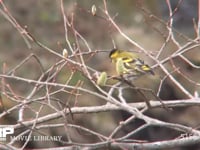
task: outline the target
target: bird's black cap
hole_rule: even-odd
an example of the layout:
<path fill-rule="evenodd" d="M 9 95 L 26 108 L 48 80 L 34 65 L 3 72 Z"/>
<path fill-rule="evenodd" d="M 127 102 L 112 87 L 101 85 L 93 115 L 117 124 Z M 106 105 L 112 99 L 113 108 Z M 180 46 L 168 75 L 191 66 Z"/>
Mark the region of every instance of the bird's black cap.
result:
<path fill-rule="evenodd" d="M 116 47 L 114 50 L 113 48 L 110 52 L 109 57 L 111 57 L 111 55 L 117 51 Z"/>

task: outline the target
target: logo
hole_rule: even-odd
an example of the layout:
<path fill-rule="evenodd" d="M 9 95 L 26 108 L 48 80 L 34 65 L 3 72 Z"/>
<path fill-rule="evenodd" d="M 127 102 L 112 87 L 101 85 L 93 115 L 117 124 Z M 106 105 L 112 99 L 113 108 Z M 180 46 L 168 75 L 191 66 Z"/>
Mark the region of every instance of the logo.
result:
<path fill-rule="evenodd" d="M 13 126 L 9 125 L 0 125 L 0 141 L 6 141 L 6 140 L 7 135 L 10 135 L 14 133 L 14 129 Z"/>

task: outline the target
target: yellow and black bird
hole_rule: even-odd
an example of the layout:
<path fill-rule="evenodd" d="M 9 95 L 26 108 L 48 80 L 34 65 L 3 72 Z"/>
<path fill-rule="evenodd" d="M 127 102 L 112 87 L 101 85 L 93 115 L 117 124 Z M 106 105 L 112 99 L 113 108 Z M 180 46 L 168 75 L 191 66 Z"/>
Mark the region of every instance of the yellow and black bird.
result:
<path fill-rule="evenodd" d="M 112 60 L 112 62 L 116 64 L 116 71 L 117 69 L 119 64 L 122 65 L 123 65 L 123 73 L 119 73 L 122 74 L 132 74 L 138 76 L 149 73 L 153 75 L 154 75 L 154 73 L 150 67 L 146 64 L 145 64 L 143 60 L 140 59 L 136 53 L 131 52 L 123 50 L 118 49 L 114 49 L 110 52 L 109 56 Z"/>

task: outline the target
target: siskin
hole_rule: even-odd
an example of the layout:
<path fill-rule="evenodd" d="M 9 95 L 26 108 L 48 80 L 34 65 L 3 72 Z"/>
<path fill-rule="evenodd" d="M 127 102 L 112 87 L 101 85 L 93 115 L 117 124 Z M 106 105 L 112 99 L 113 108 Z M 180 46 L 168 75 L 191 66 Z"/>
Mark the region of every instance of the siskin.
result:
<path fill-rule="evenodd" d="M 144 61 L 139 58 L 138 55 L 132 52 L 126 51 L 124 50 L 114 49 L 110 52 L 109 56 L 111 59 L 114 64 L 115 62 L 116 68 L 116 70 L 118 74 L 122 74 L 123 71 L 123 74 L 143 75 L 144 74 L 150 73 L 150 74 L 154 75 L 154 73 L 150 67 L 146 64 L 145 65 Z"/>

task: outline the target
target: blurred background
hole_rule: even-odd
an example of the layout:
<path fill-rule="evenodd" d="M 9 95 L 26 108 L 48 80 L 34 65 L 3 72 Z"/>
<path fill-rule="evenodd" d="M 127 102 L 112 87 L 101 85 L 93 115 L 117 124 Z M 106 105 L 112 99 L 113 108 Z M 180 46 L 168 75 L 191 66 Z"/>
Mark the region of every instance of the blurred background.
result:
<path fill-rule="evenodd" d="M 136 0 L 108 0 L 108 9 L 111 16 L 113 16 L 118 26 L 128 35 L 153 54 L 156 54 L 164 42 L 167 35 L 166 25 L 160 22 L 167 23 L 169 18 L 169 11 L 165 0 L 144 0 L 140 1 Z M 90 14 L 92 4 L 97 7 L 97 15 L 104 16 L 103 9 L 104 7 L 102 1 L 96 0 L 68 0 L 64 2 L 65 11 L 68 16 L 74 15 L 74 25 L 76 29 L 87 41 L 92 50 L 108 50 L 108 53 L 99 53 L 92 58 L 87 64 L 98 71 L 106 71 L 111 75 L 115 74 L 114 68 L 108 57 L 109 50 L 116 46 L 122 49 L 131 50 L 136 48 L 120 35 L 119 32 L 104 19 Z M 14 0 L 16 1 L 8 0 L 4 2 L 13 16 L 23 28 L 26 26 L 28 30 L 36 39 L 56 52 L 62 54 L 63 48 L 68 48 L 65 39 L 65 34 L 62 16 L 60 6 L 60 1 L 52 1 L 46 0 L 40 1 L 30 0 L 26 1 Z M 32 53 L 36 54 L 45 70 L 52 66 L 61 59 L 33 44 L 31 49 L 28 48 L 18 31 L 0 14 L 0 69 L 2 73 L 3 62 L 6 64 L 6 72 L 14 67 Z M 171 0 L 171 4 L 173 9 L 178 7 L 177 11 L 174 15 L 174 29 L 175 36 L 180 43 L 184 44 L 195 37 L 194 24 L 197 20 L 197 0 L 182 0 L 179 5 L 180 0 Z M 125 120 L 130 115 L 124 112 L 113 112 L 109 113 L 103 113 L 88 115 L 87 119 L 83 120 L 81 115 L 77 115 L 75 120 L 76 124 L 82 125 L 107 135 L 111 133 L 121 120 Z M 193 127 L 197 127 L 200 122 L 197 118 L 200 114 L 199 107 L 176 108 L 169 113 L 162 109 L 151 110 L 145 113 L 151 116 L 166 121 L 179 123 Z M 148 128 L 143 132 L 132 138 L 137 139 L 153 141 L 160 140 L 164 140 L 172 137 L 176 137 L 179 133 L 160 128 Z M 38 64 L 34 59 L 31 59 L 21 67 L 15 74 L 19 76 L 31 79 L 37 79 L 41 73 Z M 164 100 L 183 99 L 187 97 L 174 87 L 170 80 L 166 80 L 160 92 L 160 98 Z M 193 79 L 198 83 L 200 72 L 177 58 L 174 62 L 184 72 L 188 75 L 192 75 Z M 159 76 L 153 77 L 146 77 L 137 80 L 135 84 L 142 87 L 147 87 L 156 90 L 159 84 Z M 12 88 L 16 94 L 26 96 L 30 91 L 33 88 L 25 83 L 14 81 L 8 81 Z M 92 102 L 90 95 L 83 95 L 78 104 L 80 106 L 100 105 L 106 103 L 94 98 Z M 196 65 L 200 65 L 200 53 L 198 48 L 187 53 L 187 57 Z M 162 60 L 178 49 L 172 42 L 166 45 L 164 53 L 159 57 Z M 189 83 L 177 74 L 176 77 L 178 81 L 187 86 L 188 90 L 192 92 L 199 91 L 199 87 L 195 87 L 193 84 Z M 91 141 L 96 142 L 92 138 L 73 131 L 72 133 L 75 140 L 84 142 Z M 121 131 L 120 136 L 143 124 L 143 121 L 138 120 Z M 16 122 L 16 114 L 12 114 L 0 120 L 2 124 L 7 124 Z M 59 74 L 57 80 L 61 82 L 65 80 L 66 76 L 66 70 Z M 152 66 L 154 62 L 146 56 L 141 53 L 141 57 Z M 76 75 L 73 80 L 74 84 L 80 79 L 80 75 Z M 66 94 L 57 96 L 62 100 L 66 99 Z M 6 98 L 6 107 L 10 107 L 15 104 L 10 104 Z M 155 71 L 157 74 L 163 76 L 158 67 Z M 134 92 L 128 92 L 127 96 L 132 98 Z M 52 130 L 47 132 L 54 135 L 58 131 Z M 74 36 L 70 36 L 70 42 L 75 42 Z M 30 143 L 28 147 L 35 147 L 34 143 Z M 40 143 L 39 147 L 43 147 L 44 143 Z M 50 143 L 53 145 L 59 145 L 59 143 Z M 190 149 L 198 148 L 198 145 L 195 146 Z M 180 150 L 185 148 L 176 148 Z M 138 99 L 135 95 L 134 99 Z M 149 17 L 152 15 L 156 17 Z M 45 113 L 48 114 L 47 110 Z"/>

